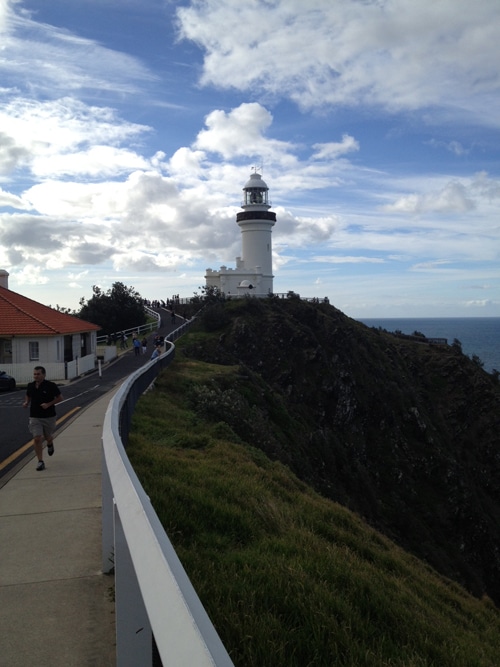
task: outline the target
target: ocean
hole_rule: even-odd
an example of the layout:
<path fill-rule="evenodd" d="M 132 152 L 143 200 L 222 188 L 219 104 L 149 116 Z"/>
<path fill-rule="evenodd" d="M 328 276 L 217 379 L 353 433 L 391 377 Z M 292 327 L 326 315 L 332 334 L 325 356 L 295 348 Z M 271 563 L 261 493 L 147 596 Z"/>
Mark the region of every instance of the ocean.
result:
<path fill-rule="evenodd" d="M 421 318 L 417 319 L 405 318 L 376 319 L 374 318 L 358 320 L 370 327 L 382 328 L 390 332 L 398 330 L 406 334 L 413 334 L 416 330 L 428 337 L 446 338 L 450 346 L 456 338 L 461 343 L 463 353 L 470 357 L 476 354 L 484 364 L 484 370 L 491 373 L 494 368 L 500 371 L 500 317 L 487 318 Z"/>

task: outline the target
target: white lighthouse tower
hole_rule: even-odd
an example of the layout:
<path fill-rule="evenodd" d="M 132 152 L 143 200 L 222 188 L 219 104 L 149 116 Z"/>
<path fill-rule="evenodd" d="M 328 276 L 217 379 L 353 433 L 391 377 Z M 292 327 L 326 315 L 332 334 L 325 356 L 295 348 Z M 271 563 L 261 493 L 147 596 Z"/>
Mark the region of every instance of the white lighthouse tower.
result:
<path fill-rule="evenodd" d="M 207 287 L 216 287 L 227 296 L 249 294 L 260 297 L 267 296 L 273 292 L 272 255 L 272 228 L 276 221 L 276 213 L 268 211 L 271 207 L 268 197 L 269 189 L 259 173 L 255 172 L 251 174 L 243 189 L 244 197 L 242 204 L 243 211 L 238 213 L 236 221 L 240 228 L 242 236 L 242 256 L 236 258 L 236 269 L 232 269 L 222 266 L 219 271 L 207 270 L 205 278 Z"/>

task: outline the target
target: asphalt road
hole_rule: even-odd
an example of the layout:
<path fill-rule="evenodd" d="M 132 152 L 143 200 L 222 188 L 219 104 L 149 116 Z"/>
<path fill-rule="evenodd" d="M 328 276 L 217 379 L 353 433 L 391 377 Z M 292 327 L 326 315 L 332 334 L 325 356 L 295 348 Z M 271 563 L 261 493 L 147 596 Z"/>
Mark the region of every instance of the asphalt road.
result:
<path fill-rule="evenodd" d="M 63 401 L 56 406 L 58 430 L 62 428 L 84 408 L 123 382 L 126 377 L 150 360 L 153 349 L 153 335 L 149 335 L 147 353 L 136 357 L 133 350 L 120 354 L 118 359 L 102 367 L 101 376 L 97 370 L 75 380 L 68 384 L 59 384 Z M 14 391 L 0 393 L 0 486 L 6 483 L 23 463 L 24 457 L 33 455 L 32 439 L 28 429 L 29 410 L 22 407 L 25 395 L 25 388 L 20 388 Z M 162 312 L 163 324 L 159 330 L 160 334 L 165 336 L 183 323 L 178 316 L 174 325 L 167 312 Z"/>

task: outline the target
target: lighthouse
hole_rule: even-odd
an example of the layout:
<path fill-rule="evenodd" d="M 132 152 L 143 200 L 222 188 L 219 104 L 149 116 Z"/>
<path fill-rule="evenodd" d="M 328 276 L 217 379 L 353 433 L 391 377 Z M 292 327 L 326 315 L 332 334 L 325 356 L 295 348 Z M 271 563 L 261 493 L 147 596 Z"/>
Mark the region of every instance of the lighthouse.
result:
<path fill-rule="evenodd" d="M 207 287 L 216 287 L 227 296 L 234 296 L 249 295 L 263 297 L 273 293 L 272 252 L 272 229 L 276 221 L 276 214 L 270 211 L 271 205 L 269 201 L 269 188 L 262 178 L 261 174 L 253 172 L 243 188 L 243 201 L 241 205 L 242 211 L 237 213 L 236 221 L 241 231 L 241 256 L 236 258 L 236 268 L 232 269 L 222 266 L 217 272 L 207 268 L 205 279 Z"/>

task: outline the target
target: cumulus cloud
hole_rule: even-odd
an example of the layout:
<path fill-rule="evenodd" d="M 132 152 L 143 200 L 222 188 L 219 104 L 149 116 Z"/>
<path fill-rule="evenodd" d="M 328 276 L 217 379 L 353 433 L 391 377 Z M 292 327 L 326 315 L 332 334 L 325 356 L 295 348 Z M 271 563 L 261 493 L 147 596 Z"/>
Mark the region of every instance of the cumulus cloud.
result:
<path fill-rule="evenodd" d="M 27 255 L 35 249 L 40 252 L 46 252 L 63 247 L 64 243 L 63 238 L 71 231 L 70 227 L 53 218 L 24 214 L 15 214 L 11 215 L 3 215 L 1 219 L 0 236 L 0 241 L 3 245 L 17 249 Z M 59 234 L 62 238 L 58 239 Z"/>
<path fill-rule="evenodd" d="M 28 266 L 17 270 L 15 274 L 16 282 L 20 285 L 36 285 L 45 284 L 49 282 L 49 278 L 45 275 L 41 266 L 33 265 L 35 266 Z"/>
<path fill-rule="evenodd" d="M 14 137 L 4 132 L 0 132 L 0 175 L 9 173 L 15 169 L 20 167 L 28 161 L 30 156 L 30 153 L 27 147 L 18 144 Z"/>
<path fill-rule="evenodd" d="M 500 179 L 490 177 L 487 172 L 483 171 L 475 174 L 471 181 L 471 191 L 486 199 L 488 201 L 497 204 L 496 200 L 500 199 Z"/>
<path fill-rule="evenodd" d="M 145 158 L 129 150 L 100 145 L 91 147 L 87 150 L 48 156 L 41 156 L 34 159 L 32 163 L 32 171 L 34 175 L 42 177 L 66 176 L 86 176 L 103 178 L 121 173 L 127 173 L 134 169 L 146 169 L 150 166 Z"/>
<path fill-rule="evenodd" d="M 104 175 L 146 165 L 145 160 L 128 149 L 118 148 L 123 142 L 132 140 L 148 131 L 147 127 L 125 121 L 111 108 L 88 105 L 74 98 L 66 97 L 49 101 L 37 101 L 15 97 L 0 108 L 0 125 L 3 130 L 0 140 L 0 172 L 6 174 L 22 167 L 30 168 L 34 176 L 43 178 L 60 174 L 81 174 Z"/>
<path fill-rule="evenodd" d="M 265 138 L 265 131 L 272 125 L 272 114 L 259 103 L 245 103 L 227 113 L 221 110 L 216 110 L 210 113 L 205 119 L 206 129 L 200 131 L 194 145 L 196 149 L 207 151 L 221 155 L 225 159 L 234 159 L 235 157 L 252 155 L 267 158 L 271 157 L 275 160 L 277 155 L 287 152 L 291 145 L 287 143 Z"/>
<path fill-rule="evenodd" d="M 472 134 L 451 130 L 441 137 L 435 127 L 420 142 L 435 160 L 455 156 L 451 170 L 412 172 L 413 156 L 408 156 L 396 167 L 385 162 L 383 138 L 379 137 L 382 150 L 367 168 L 365 142 L 376 144 L 360 117 L 348 123 L 341 107 L 362 107 L 364 114 L 421 110 L 428 127 L 439 115 L 453 123 L 462 115 L 484 124 L 498 124 L 497 106 L 488 101 L 500 88 L 496 69 L 496 0 L 482 0 L 478 7 L 461 0 L 397 0 L 283 2 L 260 0 L 238 4 L 231 0 L 197 0 L 177 9 L 179 35 L 198 44 L 204 57 L 201 84 L 223 92 L 222 98 L 199 97 L 187 110 L 190 126 L 177 136 L 176 117 L 168 117 L 168 137 L 163 116 L 153 130 L 149 95 L 141 96 L 157 78 L 136 59 L 69 32 L 37 21 L 20 3 L 0 1 L 0 28 L 3 32 L 0 99 L 0 262 L 23 282 L 35 265 L 34 280 L 41 283 L 44 269 L 65 270 L 72 285 L 91 280 L 111 283 L 119 270 L 120 276 L 167 272 L 200 273 L 200 265 L 232 264 L 241 251 L 241 233 L 234 219 L 241 203 L 241 189 L 253 168 L 262 169 L 279 222 L 273 230 L 275 270 L 319 262 L 324 273 L 376 265 L 406 264 L 411 274 L 451 271 L 456 257 L 479 261 L 498 257 L 498 205 L 500 182 L 479 165 L 472 177 L 466 170 L 480 144 Z M 389 143 L 401 127 L 382 123 L 377 128 Z M 147 119 L 144 124 L 127 120 L 131 102 L 139 100 L 134 119 Z M 230 98 L 227 89 L 239 92 Z"/>
<path fill-rule="evenodd" d="M 17 209 L 24 209 L 26 206 L 26 202 L 22 198 L 10 193 L 5 191 L 0 187 L 0 208 L 7 207 Z"/>
<path fill-rule="evenodd" d="M 463 213 L 475 209 L 475 203 L 469 195 L 466 186 L 460 182 L 454 181 L 447 184 L 445 187 L 438 191 L 426 193 L 414 193 L 401 197 L 392 204 L 382 207 L 383 210 L 390 213 L 395 212 L 399 212 L 415 214 L 421 214 L 431 212 L 446 214 L 453 213 Z"/>
<path fill-rule="evenodd" d="M 309 217 L 295 216 L 289 211 L 278 206 L 276 211 L 279 222 L 279 227 L 277 226 L 273 233 L 275 242 L 278 246 L 282 244 L 287 247 L 300 247 L 304 245 L 320 245 L 331 240 L 334 234 L 338 231 L 341 226 L 341 222 L 337 216 L 321 217 Z"/>
<path fill-rule="evenodd" d="M 339 186 L 351 168 L 345 156 L 360 149 L 359 141 L 345 133 L 340 140 L 313 144 L 310 156 L 298 157 L 301 147 L 272 138 L 272 114 L 258 103 L 243 104 L 229 111 L 212 111 L 190 146 L 180 147 L 171 157 L 159 151 L 150 160 L 122 146 L 130 136 L 139 137 L 143 127 L 122 122 L 111 109 L 101 109 L 93 117 L 85 137 L 83 131 L 84 121 L 90 118 L 91 109 L 81 102 L 62 104 L 60 100 L 14 114 L 10 127 L 19 141 L 30 147 L 33 179 L 42 174 L 46 177 L 23 191 L 20 196 L 3 194 L 5 205 L 24 207 L 25 214 L 0 214 L 0 241 L 15 251 L 18 262 L 36 262 L 43 266 L 96 266 L 109 261 L 116 270 L 144 271 L 173 270 L 200 260 L 231 262 L 240 253 L 240 233 L 234 219 L 240 203 L 235 200 L 235 184 L 246 182 L 254 149 L 267 156 L 273 191 L 289 196 L 295 193 Z M 405 223 L 379 217 L 353 224 L 335 213 L 308 215 L 279 206 L 275 208 L 279 221 L 273 233 L 277 267 L 287 262 L 286 249 L 305 247 L 365 248 L 373 252 L 406 252 L 411 257 L 416 248 L 433 256 L 437 233 L 442 243 L 446 238 L 451 252 L 459 252 L 460 241 L 451 237 L 451 231 L 433 221 L 426 224 L 426 237 L 421 230 L 402 231 Z M 391 215 L 468 214 L 483 197 L 495 197 L 499 185 L 482 172 L 468 183 L 452 179 L 434 188 L 422 182 L 420 192 L 398 195 L 382 209 Z M 41 142 L 28 132 L 23 137 L 21 130 L 32 116 L 43 117 L 51 130 Z M 380 262 L 380 258 L 335 253 L 329 263 Z M 101 144 L 103 137 L 108 137 L 107 145 Z M 217 158 L 224 155 L 223 165 Z"/>
<path fill-rule="evenodd" d="M 484 118 L 497 125 L 499 121 L 485 102 L 493 91 L 498 92 L 500 85 L 496 65 L 498 52 L 497 37 L 500 26 L 500 17 L 496 0 L 484 0 L 473 5 L 467 0 L 422 0 L 417 3 L 413 0 L 356 2 L 341 0 L 335 2 L 290 0 L 284 3 L 259 0 L 241 5 L 229 0 L 203 0 L 177 10 L 180 37 L 196 42 L 205 53 L 201 84 L 279 96 L 286 95 L 304 109 L 327 106 L 369 104 L 392 110 L 412 110 L 435 105 Z"/>

